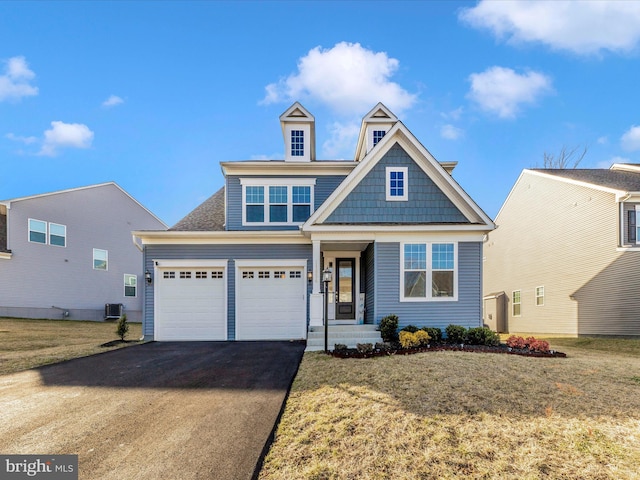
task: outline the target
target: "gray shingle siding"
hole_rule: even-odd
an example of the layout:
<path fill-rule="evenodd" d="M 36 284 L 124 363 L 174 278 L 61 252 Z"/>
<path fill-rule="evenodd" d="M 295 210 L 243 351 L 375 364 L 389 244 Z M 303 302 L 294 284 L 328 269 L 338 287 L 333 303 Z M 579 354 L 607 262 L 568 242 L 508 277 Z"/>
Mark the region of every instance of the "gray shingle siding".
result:
<path fill-rule="evenodd" d="M 235 340 L 235 260 L 246 259 L 307 259 L 307 268 L 310 272 L 312 268 L 312 245 L 239 245 L 145 245 L 145 268 L 151 272 L 154 268 L 154 260 L 167 260 L 176 259 L 180 260 L 191 259 L 203 260 L 208 259 L 228 259 L 227 270 L 227 283 L 228 291 L 227 314 L 228 340 Z M 150 339 L 154 333 L 154 286 L 145 284 L 145 305 L 143 327 L 143 334 Z M 307 300 L 313 285 L 309 282 Z"/>
<path fill-rule="evenodd" d="M 379 323 L 382 318 L 390 314 L 398 315 L 401 328 L 410 324 L 421 327 L 426 326 L 444 328 L 450 324 L 462 325 L 466 327 L 477 327 L 481 325 L 481 276 L 482 242 L 459 242 L 458 247 L 458 301 L 406 302 L 400 302 L 400 243 L 376 243 L 375 263 L 377 269 L 375 291 L 375 323 Z"/>
<path fill-rule="evenodd" d="M 396 143 L 331 214 L 324 223 L 329 224 L 378 224 L 382 223 L 419 224 L 470 223 L 451 201 L 435 184 L 429 177 L 400 146 Z M 388 166 L 408 167 L 408 201 L 386 201 L 386 170 Z"/>
<path fill-rule="evenodd" d="M 229 176 L 227 179 L 227 230 L 263 230 L 267 231 L 280 230 L 299 230 L 299 225 L 281 226 L 270 226 L 266 225 L 254 226 L 242 226 L 242 187 L 239 176 Z M 344 179 L 346 176 L 334 175 L 321 176 L 285 176 L 288 178 L 316 178 L 316 183 L 314 189 L 314 210 L 320 206 Z M 271 176 L 244 176 L 241 178 L 274 178 Z"/>

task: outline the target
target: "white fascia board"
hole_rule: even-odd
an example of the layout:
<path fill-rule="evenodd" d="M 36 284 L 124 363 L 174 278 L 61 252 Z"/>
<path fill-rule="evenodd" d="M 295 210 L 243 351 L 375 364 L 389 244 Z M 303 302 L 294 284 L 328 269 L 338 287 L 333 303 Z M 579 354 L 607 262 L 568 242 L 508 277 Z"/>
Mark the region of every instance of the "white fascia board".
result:
<path fill-rule="evenodd" d="M 640 164 L 629 164 L 619 163 L 615 163 L 611 165 L 610 170 L 627 171 L 635 172 L 640 173 Z"/>
<path fill-rule="evenodd" d="M 235 264 L 236 268 L 251 267 L 307 267 L 307 259 L 236 259 Z"/>
<path fill-rule="evenodd" d="M 261 186 L 314 186 L 316 183 L 316 178 L 307 178 L 293 177 L 287 178 L 283 177 L 271 178 L 272 177 L 264 178 L 260 178 L 252 177 L 248 178 L 244 177 L 240 177 L 240 185 Z"/>
<path fill-rule="evenodd" d="M 640 202 L 640 192 L 626 192 L 623 194 L 617 194 L 616 197 L 616 201 L 619 202 Z"/>
<path fill-rule="evenodd" d="M 481 222 L 490 229 L 496 228 L 494 223 L 457 183 L 453 178 L 431 154 L 399 120 L 396 123 L 351 173 L 334 191 L 328 198 L 303 225 L 303 230 L 308 230 L 313 224 L 324 222 L 335 209 L 353 190 L 391 148 L 397 142 L 411 156 L 414 161 L 448 197 L 461 212 L 470 220 L 476 220 Z"/>
<path fill-rule="evenodd" d="M 221 162 L 221 167 L 224 177 L 232 175 L 236 176 L 245 175 L 271 176 L 280 175 L 290 176 L 295 175 L 347 175 L 356 167 L 357 163 L 353 161 L 321 161 L 317 160 L 312 162 L 286 162 L 282 160 L 276 161 L 261 161 L 239 162 Z"/>
<path fill-rule="evenodd" d="M 378 232 L 382 233 L 387 232 L 440 232 L 444 231 L 477 232 L 484 232 L 486 233 L 492 230 L 487 225 L 477 224 L 421 224 L 417 225 L 312 225 L 304 231 L 314 234 L 317 232 L 332 232 L 338 239 L 341 234 L 349 232 Z"/>
<path fill-rule="evenodd" d="M 394 242 L 407 241 L 413 239 L 429 239 L 429 241 L 442 242 L 452 241 L 459 242 L 482 242 L 485 234 L 481 232 L 471 232 L 433 231 L 429 232 L 425 231 L 421 231 L 407 232 L 389 231 L 387 232 L 356 232 L 342 233 L 339 237 L 330 232 L 315 232 L 311 237 L 313 241 L 328 242 L 332 243 L 341 242 L 366 242 L 370 243 L 377 242 Z"/>
<path fill-rule="evenodd" d="M 200 267 L 205 268 L 209 267 L 216 268 L 227 268 L 228 264 L 228 259 L 152 259 L 154 266 L 159 268 L 196 267 Z"/>
<path fill-rule="evenodd" d="M 200 231 L 137 231 L 131 232 L 135 239 L 139 239 L 142 245 L 191 244 L 216 244 L 220 245 L 229 244 L 310 244 L 310 240 L 298 231 L 218 231 L 214 232 Z"/>

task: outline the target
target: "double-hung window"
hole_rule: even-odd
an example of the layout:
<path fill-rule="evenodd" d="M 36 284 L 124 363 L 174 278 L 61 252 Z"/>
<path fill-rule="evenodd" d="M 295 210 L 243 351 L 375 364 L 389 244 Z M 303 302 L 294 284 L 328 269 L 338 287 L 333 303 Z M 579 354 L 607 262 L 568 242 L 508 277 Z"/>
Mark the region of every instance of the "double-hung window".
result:
<path fill-rule="evenodd" d="M 260 179 L 241 179 L 243 190 L 243 202 L 242 225 L 291 225 L 304 223 L 313 212 L 313 190 L 316 180 L 312 178 Z"/>
<path fill-rule="evenodd" d="M 386 167 L 386 201 L 408 201 L 408 186 L 407 182 L 408 178 L 408 171 L 407 167 Z"/>
<path fill-rule="evenodd" d="M 106 250 L 94 248 L 93 251 L 93 268 L 96 270 L 108 270 L 108 251 Z"/>
<path fill-rule="evenodd" d="M 33 219 L 28 219 L 29 235 L 29 241 L 34 243 L 49 244 L 49 245 L 65 247 L 66 245 L 66 226 L 61 224 L 54 223 Z"/>
<path fill-rule="evenodd" d="M 457 243 L 403 243 L 402 247 L 401 278 L 401 301 L 428 301 L 457 300 Z"/>
<path fill-rule="evenodd" d="M 132 274 L 124 274 L 124 297 L 137 297 L 137 276 Z"/>
<path fill-rule="evenodd" d="M 517 290 L 512 292 L 512 313 L 514 317 L 518 317 L 521 316 L 521 290 Z"/>
<path fill-rule="evenodd" d="M 291 130 L 291 157 L 300 157 L 304 156 L 304 130 Z"/>

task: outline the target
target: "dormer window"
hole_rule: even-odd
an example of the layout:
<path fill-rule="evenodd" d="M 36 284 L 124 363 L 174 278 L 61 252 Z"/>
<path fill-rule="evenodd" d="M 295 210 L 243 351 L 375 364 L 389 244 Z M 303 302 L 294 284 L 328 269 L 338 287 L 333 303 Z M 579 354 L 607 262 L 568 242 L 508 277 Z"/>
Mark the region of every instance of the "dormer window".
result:
<path fill-rule="evenodd" d="M 373 146 L 377 145 L 378 142 L 383 138 L 386 133 L 386 131 L 384 130 L 374 130 L 373 133 Z"/>
<path fill-rule="evenodd" d="M 304 130 L 291 130 L 291 157 L 304 157 Z"/>

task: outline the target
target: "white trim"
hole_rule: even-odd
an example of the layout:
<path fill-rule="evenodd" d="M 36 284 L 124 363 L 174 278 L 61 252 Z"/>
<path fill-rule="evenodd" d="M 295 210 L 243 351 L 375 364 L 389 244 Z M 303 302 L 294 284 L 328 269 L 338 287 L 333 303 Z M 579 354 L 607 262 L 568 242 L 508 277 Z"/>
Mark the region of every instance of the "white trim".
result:
<path fill-rule="evenodd" d="M 28 220 L 27 236 L 28 234 L 27 241 L 30 243 L 42 244 L 43 245 L 48 245 L 48 232 L 49 230 L 47 221 L 41 220 L 34 218 L 29 217 Z M 45 230 L 44 233 L 44 242 L 32 241 L 30 237 L 31 237 L 31 232 L 38 233 L 43 233 L 39 231 L 32 230 L 31 225 L 31 221 L 44 223 Z"/>
<path fill-rule="evenodd" d="M 521 317 L 522 313 L 522 291 L 520 290 L 513 290 L 511 294 L 511 298 L 510 299 L 512 304 L 511 307 L 511 313 L 512 317 Z M 517 303 L 514 302 L 514 295 L 515 291 L 519 293 L 519 302 Z M 520 310 L 519 314 L 516 315 L 514 312 L 514 308 L 515 304 L 520 306 L 519 310 Z"/>
<path fill-rule="evenodd" d="M 134 274 L 130 274 L 124 273 L 123 276 L 123 297 L 126 298 L 136 298 L 138 297 L 137 292 L 138 294 L 138 275 Z M 127 286 L 131 287 L 132 285 L 126 285 L 128 284 L 126 282 L 127 276 L 134 277 L 135 279 L 135 285 L 133 285 L 133 286 L 135 289 L 135 295 L 133 296 L 127 296 L 126 293 L 126 288 Z"/>
<path fill-rule="evenodd" d="M 12 253 L 6 252 L 0 252 L 0 259 L 4 259 L 9 260 L 12 258 Z"/>
<path fill-rule="evenodd" d="M 108 257 L 109 255 L 108 250 L 104 249 L 97 248 L 93 248 L 92 259 L 92 264 L 93 270 L 104 271 L 108 271 L 109 269 L 109 262 Z M 95 256 L 96 250 L 100 251 L 105 252 L 106 256 L 105 260 L 106 266 L 104 269 L 95 267 L 95 262 L 96 258 Z"/>
<path fill-rule="evenodd" d="M 401 167 L 389 166 L 385 168 L 386 200 L 389 201 L 408 201 L 408 188 L 409 184 L 408 171 L 408 167 Z M 404 186 L 403 187 L 403 196 L 395 196 L 391 194 L 391 179 L 390 177 L 391 173 L 402 173 Z"/>
<path fill-rule="evenodd" d="M 152 259 L 155 268 L 177 268 L 181 267 L 190 268 L 195 268 L 199 267 L 208 268 L 227 268 L 228 260 L 224 259 Z"/>
<path fill-rule="evenodd" d="M 640 217 L 640 205 L 635 205 L 636 223 L 636 245 L 640 245 L 640 221 L 639 223 Z"/>
<path fill-rule="evenodd" d="M 49 245 L 56 247 L 62 248 L 66 248 L 67 246 L 67 227 L 66 225 L 53 222 L 49 222 L 48 225 L 48 229 L 47 240 Z M 53 225 L 60 226 L 64 228 L 64 245 L 62 245 L 62 246 L 51 243 L 51 226 Z M 61 235 L 55 235 L 59 237 Z"/>
<path fill-rule="evenodd" d="M 399 263 L 400 261 L 400 277 L 399 302 L 454 302 L 458 301 L 459 282 L 458 279 L 459 268 L 458 247 L 458 242 L 434 241 L 430 239 L 427 241 L 414 240 L 400 242 Z M 424 271 L 426 275 L 425 284 L 425 297 L 405 297 L 404 292 L 405 263 L 404 262 L 404 249 L 406 244 L 418 244 L 425 245 L 426 263 Z M 454 257 L 453 282 L 454 295 L 450 297 L 433 297 L 431 285 L 432 279 L 432 275 L 434 271 L 451 271 L 449 270 L 434 270 L 432 263 L 433 262 L 432 253 L 432 248 L 434 244 L 452 244 Z"/>
<path fill-rule="evenodd" d="M 240 268 L 255 267 L 277 267 L 281 266 L 286 267 L 305 267 L 305 271 L 307 264 L 307 259 L 290 259 L 286 260 L 280 259 L 263 259 L 259 260 L 253 259 L 239 259 L 235 261 L 236 269 Z M 306 280 L 306 270 L 305 272 L 305 278 Z"/>
<path fill-rule="evenodd" d="M 333 175 L 348 175 L 358 164 L 353 161 L 324 161 L 302 162 L 290 162 L 270 160 L 270 161 L 221 162 L 221 168 L 225 177 L 230 176 L 248 175 L 265 176 L 270 176 L 281 175 L 286 176 L 294 174 L 322 176 Z"/>
<path fill-rule="evenodd" d="M 545 288 L 542 284 L 542 286 L 537 286 L 534 291 L 535 295 L 535 306 L 544 306 L 545 304 Z M 542 289 L 542 295 L 538 295 L 538 289 Z M 538 302 L 538 298 L 542 298 L 542 302 L 540 305 Z"/>
<path fill-rule="evenodd" d="M 300 179 L 290 178 L 269 178 L 265 179 L 257 178 L 240 178 L 242 194 L 242 226 L 281 226 L 302 225 L 304 221 L 293 222 L 293 209 L 294 205 L 304 205 L 302 204 L 293 204 L 293 187 L 308 187 L 310 191 L 309 211 L 311 216 L 314 211 L 315 178 L 304 178 Z M 265 221 L 269 218 L 270 196 L 270 187 L 286 187 L 287 191 L 287 222 L 277 222 Z M 247 204 L 246 197 L 246 186 L 263 187 L 263 217 L 264 221 L 260 222 L 249 222 L 246 218 L 246 209 L 247 205 L 261 205 L 259 204 Z"/>

